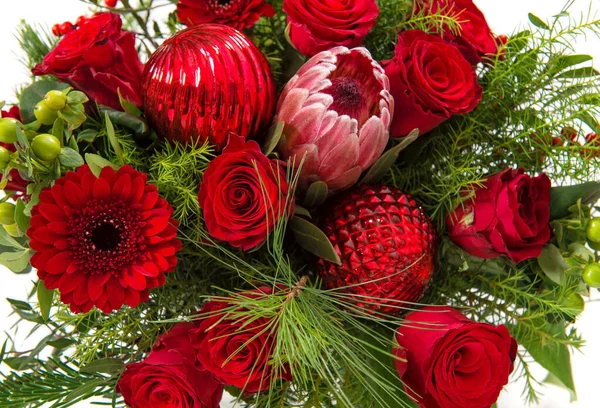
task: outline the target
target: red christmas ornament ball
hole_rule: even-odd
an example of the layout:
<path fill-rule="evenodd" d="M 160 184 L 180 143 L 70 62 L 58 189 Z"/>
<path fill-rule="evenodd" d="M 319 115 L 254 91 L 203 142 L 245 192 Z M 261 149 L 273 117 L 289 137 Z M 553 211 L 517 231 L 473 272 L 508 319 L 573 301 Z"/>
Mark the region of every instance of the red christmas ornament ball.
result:
<path fill-rule="evenodd" d="M 230 131 L 246 139 L 267 130 L 272 118 L 276 101 L 276 90 L 268 63 L 257 47 L 242 33 L 228 26 L 215 24 L 203 24 L 182 31 L 166 41 L 153 53 L 145 67 L 143 83 L 143 101 L 145 114 L 151 126 L 163 137 L 170 140 L 186 143 L 197 140 L 204 141 L 208 139 L 220 150 L 225 146 Z"/>
<path fill-rule="evenodd" d="M 342 263 L 338 265 L 324 260 L 319 260 L 319 273 L 326 288 L 331 289 L 345 287 L 344 291 L 353 295 L 354 301 L 360 306 L 371 310 L 393 314 L 404 311 L 398 307 L 409 307 L 403 302 L 415 302 L 420 299 L 428 287 L 434 273 L 434 267 L 436 247 L 436 234 L 433 225 L 420 206 L 408 195 L 393 187 L 363 185 L 346 192 L 329 207 L 321 227 L 330 240 Z"/>

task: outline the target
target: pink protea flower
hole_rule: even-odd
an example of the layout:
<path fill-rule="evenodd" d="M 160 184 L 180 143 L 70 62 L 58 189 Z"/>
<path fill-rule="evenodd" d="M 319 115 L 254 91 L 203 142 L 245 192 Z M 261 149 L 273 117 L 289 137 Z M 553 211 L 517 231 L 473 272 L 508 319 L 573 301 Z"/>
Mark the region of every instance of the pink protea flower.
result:
<path fill-rule="evenodd" d="M 294 157 L 293 163 L 297 168 L 304 157 L 299 187 L 304 190 L 314 181 L 324 181 L 331 191 L 341 190 L 355 184 L 363 171 L 371 166 L 383 152 L 389 139 L 389 129 L 394 106 L 393 99 L 389 92 L 389 81 L 384 71 L 364 47 L 350 49 L 340 46 L 320 53 L 311 58 L 286 85 L 279 99 L 275 123 L 283 122 L 285 126 L 277 149 L 284 160 Z"/>

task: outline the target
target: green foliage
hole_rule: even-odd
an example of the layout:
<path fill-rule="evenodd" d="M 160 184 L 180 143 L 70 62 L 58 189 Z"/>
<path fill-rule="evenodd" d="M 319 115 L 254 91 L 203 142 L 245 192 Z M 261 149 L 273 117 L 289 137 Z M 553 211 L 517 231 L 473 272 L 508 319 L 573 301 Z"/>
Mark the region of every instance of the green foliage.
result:
<path fill-rule="evenodd" d="M 42 62 L 45 56 L 53 49 L 57 42 L 57 38 L 48 31 L 39 27 L 32 26 L 24 21 L 22 21 L 17 31 L 17 37 L 21 49 L 25 52 L 26 58 L 23 62 L 26 67 L 30 70 L 37 64 Z"/>

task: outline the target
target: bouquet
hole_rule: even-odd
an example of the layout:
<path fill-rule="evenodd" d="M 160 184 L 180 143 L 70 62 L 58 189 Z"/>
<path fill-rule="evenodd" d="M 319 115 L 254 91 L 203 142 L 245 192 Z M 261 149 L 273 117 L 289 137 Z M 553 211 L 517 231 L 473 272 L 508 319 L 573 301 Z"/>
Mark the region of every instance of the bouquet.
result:
<path fill-rule="evenodd" d="M 512 375 L 526 379 L 525 400 L 535 401 L 544 379 L 534 378 L 528 366 L 535 360 L 550 372 L 549 380 L 575 392 L 568 353 L 584 344 L 572 324 L 584 308 L 584 297 L 600 285 L 600 219 L 593 216 L 600 193 L 600 77 L 588 55 L 575 54 L 569 45 L 574 37 L 600 33 L 600 20 L 570 15 L 568 6 L 546 22 L 530 13 L 530 27 L 509 36 L 492 33 L 482 12 L 469 0 L 171 0 L 86 0 L 94 11 L 72 22 L 58 23 L 50 33 L 23 22 L 18 34 L 32 74 L 32 83 L 18 91 L 18 105 L 3 106 L 0 133 L 1 187 L 5 194 L 0 203 L 0 263 L 18 274 L 31 273 L 33 286 L 27 299 L 8 299 L 16 315 L 45 335 L 34 349 L 23 351 L 10 336 L 0 347 L 0 358 L 11 370 L 0 378 L 0 407 L 66 407 L 90 398 L 113 407 L 217 408 L 226 391 L 245 407 L 357 407 L 490 408 Z"/>

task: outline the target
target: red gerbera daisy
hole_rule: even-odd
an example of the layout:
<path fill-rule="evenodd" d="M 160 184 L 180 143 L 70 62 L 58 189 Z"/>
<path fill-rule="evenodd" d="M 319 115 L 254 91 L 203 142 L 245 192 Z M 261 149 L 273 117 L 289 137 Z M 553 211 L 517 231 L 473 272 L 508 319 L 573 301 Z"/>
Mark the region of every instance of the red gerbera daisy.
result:
<path fill-rule="evenodd" d="M 171 217 L 173 210 L 166 200 L 159 197 L 156 187 L 146 183 L 147 176 L 129 166 L 124 166 L 117 172 L 110 167 L 103 168 L 99 178 L 95 177 L 86 165 L 73 172 L 69 172 L 51 188 L 46 188 L 40 195 L 40 203 L 33 207 L 31 225 L 26 234 L 31 238 L 30 247 L 36 251 L 31 260 L 31 265 L 38 269 L 38 277 L 44 281 L 47 288 L 60 290 L 62 302 L 70 305 L 71 310 L 76 313 L 89 311 L 94 305 L 106 313 L 120 308 L 124 303 L 133 308 L 149 298 L 148 290 L 161 286 L 165 283 L 165 273 L 172 272 L 177 264 L 176 254 L 181 247 L 181 242 L 176 238 L 177 224 Z"/>

